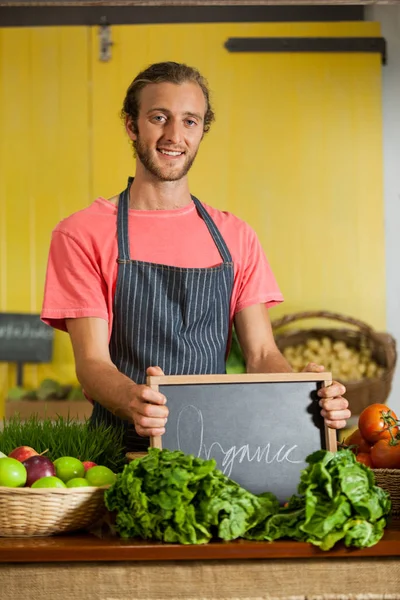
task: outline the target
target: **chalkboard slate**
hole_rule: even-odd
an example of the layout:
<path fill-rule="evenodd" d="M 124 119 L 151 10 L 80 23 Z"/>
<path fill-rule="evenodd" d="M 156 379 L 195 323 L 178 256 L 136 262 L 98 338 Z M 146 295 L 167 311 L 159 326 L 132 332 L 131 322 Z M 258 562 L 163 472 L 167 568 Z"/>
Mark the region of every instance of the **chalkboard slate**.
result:
<path fill-rule="evenodd" d="M 282 503 L 295 493 L 300 479 L 300 472 L 306 465 L 305 458 L 314 451 L 325 447 L 336 451 L 336 432 L 327 429 L 321 416 L 316 391 L 323 382 L 330 383 L 331 373 L 317 374 L 284 374 L 272 375 L 151 377 L 148 381 L 153 389 L 157 389 L 167 397 L 169 415 L 165 434 L 160 438 L 151 438 L 152 445 L 170 449 L 177 449 L 204 458 L 215 458 L 219 468 L 228 476 L 253 493 L 273 492 Z"/>
<path fill-rule="evenodd" d="M 0 313 L 0 362 L 6 362 L 29 363 L 42 363 L 51 362 L 52 358 L 54 331 L 53 329 L 41 321 L 39 314 L 7 313 Z"/>

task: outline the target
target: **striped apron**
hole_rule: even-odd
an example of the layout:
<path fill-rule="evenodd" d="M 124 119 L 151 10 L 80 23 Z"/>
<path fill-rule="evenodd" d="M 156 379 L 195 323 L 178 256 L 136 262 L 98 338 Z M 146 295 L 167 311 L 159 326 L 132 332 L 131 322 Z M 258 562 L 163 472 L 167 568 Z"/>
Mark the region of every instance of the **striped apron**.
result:
<path fill-rule="evenodd" d="M 203 374 L 225 374 L 225 357 L 229 332 L 229 315 L 234 276 L 233 262 L 227 246 L 211 217 L 198 199 L 192 197 L 199 215 L 203 219 L 222 258 L 222 264 L 208 268 L 184 268 L 133 260 L 130 257 L 130 247 L 128 230 L 130 177 L 127 189 L 119 195 L 117 223 L 118 251 L 118 272 L 113 311 L 113 327 L 110 342 L 110 354 L 113 362 L 119 370 L 138 384 L 146 383 L 146 369 L 150 366 L 159 366 L 166 375 Z M 149 439 L 138 436 L 133 424 L 120 419 L 95 402 L 91 422 L 104 422 L 108 424 L 124 424 L 126 451 L 138 451 L 148 449 Z"/>

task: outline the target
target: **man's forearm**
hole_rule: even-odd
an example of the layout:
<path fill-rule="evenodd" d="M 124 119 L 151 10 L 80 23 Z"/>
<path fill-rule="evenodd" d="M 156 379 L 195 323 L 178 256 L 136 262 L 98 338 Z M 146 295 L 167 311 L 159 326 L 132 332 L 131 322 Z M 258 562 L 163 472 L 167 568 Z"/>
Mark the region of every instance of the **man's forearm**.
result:
<path fill-rule="evenodd" d="M 120 372 L 116 367 L 111 364 L 97 360 L 93 360 L 87 359 L 77 370 L 77 377 L 83 388 L 88 396 L 122 419 L 129 420 L 128 402 L 132 398 L 136 385 L 132 380 Z"/>
<path fill-rule="evenodd" d="M 264 355 L 249 357 L 246 363 L 246 369 L 247 373 L 273 373 L 292 372 L 293 370 L 283 355 L 277 350 Z"/>

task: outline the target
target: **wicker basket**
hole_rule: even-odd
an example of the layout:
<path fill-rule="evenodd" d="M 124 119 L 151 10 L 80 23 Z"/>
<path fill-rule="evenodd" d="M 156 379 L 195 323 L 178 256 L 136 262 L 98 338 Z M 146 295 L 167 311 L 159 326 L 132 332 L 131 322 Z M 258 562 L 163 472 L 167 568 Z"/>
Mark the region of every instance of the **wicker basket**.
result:
<path fill-rule="evenodd" d="M 282 351 L 287 347 L 305 343 L 308 339 L 328 337 L 334 341 L 343 341 L 350 347 L 360 349 L 362 343 L 370 348 L 372 357 L 384 370 L 382 376 L 354 381 L 347 381 L 343 382 L 346 388 L 346 397 L 349 402 L 350 408 L 353 415 L 358 415 L 368 406 L 373 403 L 385 403 L 390 393 L 397 357 L 395 339 L 387 333 L 379 333 L 363 322 L 350 317 L 325 311 L 308 311 L 285 316 L 272 322 L 275 338 L 278 348 Z M 322 318 L 340 322 L 352 326 L 352 328 L 325 328 L 299 329 L 280 332 L 281 328 L 297 321 L 310 319 L 317 319 Z"/>
<path fill-rule="evenodd" d="M 104 487 L 60 488 L 52 488 L 40 489 L 0 487 L 0 537 L 23 537 L 44 536 L 78 530 L 89 527 L 99 519 L 105 511 L 104 492 L 109 486 Z"/>
<path fill-rule="evenodd" d="M 376 484 L 390 494 L 392 503 L 392 516 L 396 519 L 400 519 L 400 469 L 373 469 L 376 480 Z"/>

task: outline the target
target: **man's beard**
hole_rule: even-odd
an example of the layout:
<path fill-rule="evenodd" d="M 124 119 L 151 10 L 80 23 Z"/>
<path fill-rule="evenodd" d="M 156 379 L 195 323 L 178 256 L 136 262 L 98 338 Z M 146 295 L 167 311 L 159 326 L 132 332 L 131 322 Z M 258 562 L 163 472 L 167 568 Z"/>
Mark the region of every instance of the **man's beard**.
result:
<path fill-rule="evenodd" d="M 151 150 L 142 143 L 141 138 L 137 134 L 137 139 L 132 143 L 137 156 L 147 171 L 148 171 L 156 178 L 160 181 L 177 181 L 183 178 L 189 171 L 197 155 L 197 151 L 192 155 L 185 155 L 185 161 L 179 170 L 172 165 L 171 167 L 159 167 L 155 162 L 152 156 Z"/>

